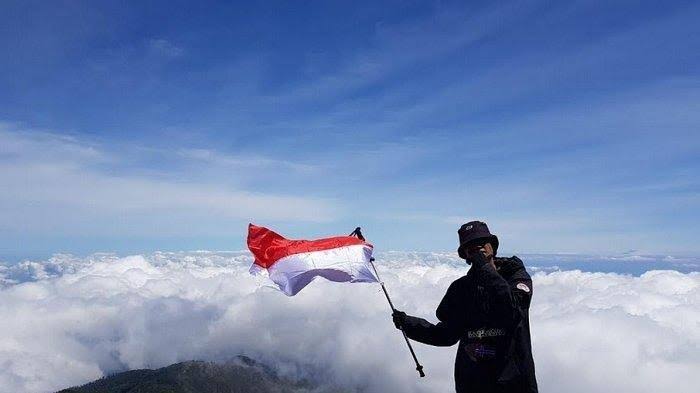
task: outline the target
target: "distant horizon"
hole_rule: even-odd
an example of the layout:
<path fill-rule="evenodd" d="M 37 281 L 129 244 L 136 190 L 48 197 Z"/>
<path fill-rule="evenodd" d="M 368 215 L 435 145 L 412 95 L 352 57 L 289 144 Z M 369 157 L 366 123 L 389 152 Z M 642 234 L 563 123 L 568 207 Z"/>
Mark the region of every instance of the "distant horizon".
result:
<path fill-rule="evenodd" d="M 67 253 L 57 253 L 45 258 L 23 259 L 12 261 L 0 259 L 0 277 L 0 281 L 17 279 L 21 282 L 60 276 L 65 273 L 69 274 L 91 263 L 100 262 L 110 263 L 124 261 L 134 257 L 157 263 L 168 261 L 179 263 L 191 257 L 205 260 L 210 257 L 217 265 L 224 266 L 227 260 L 235 265 L 243 261 L 249 266 L 253 262 L 252 254 L 246 249 L 239 250 L 220 250 L 160 251 L 130 253 L 100 252 L 83 255 Z M 511 253 L 506 251 L 498 256 L 507 257 L 515 255 L 521 258 L 531 273 L 578 270 L 583 272 L 629 274 L 639 276 L 647 272 L 657 270 L 671 270 L 683 273 L 700 272 L 700 256 L 690 255 L 659 255 L 624 253 L 603 255 L 599 254 L 541 253 Z M 387 251 L 375 251 L 376 264 L 380 269 L 389 268 L 398 268 L 403 264 L 411 265 L 417 263 L 430 266 L 445 264 L 455 267 L 463 266 L 465 274 L 469 267 L 454 251 L 385 250 Z"/>
<path fill-rule="evenodd" d="M 31 255 L 0 255 L 0 263 L 7 263 L 12 264 L 24 261 L 45 261 L 56 256 L 66 255 L 81 258 L 97 255 L 114 255 L 120 257 L 125 257 L 135 255 L 149 255 L 159 253 L 170 253 L 174 254 L 185 253 L 251 253 L 246 247 L 238 249 L 170 249 L 148 250 L 137 250 L 127 251 L 109 250 L 82 252 L 61 251 Z M 634 257 L 638 257 L 654 259 L 673 258 L 700 258 L 700 253 L 639 252 L 635 250 L 617 253 L 592 253 L 570 252 L 520 252 L 504 249 L 499 252 L 499 256 L 552 256 L 585 257 L 617 258 L 621 261 L 633 260 Z M 387 253 L 419 253 L 428 254 L 433 253 L 449 255 L 459 258 L 456 250 L 392 249 L 382 250 L 375 247 L 379 255 Z"/>

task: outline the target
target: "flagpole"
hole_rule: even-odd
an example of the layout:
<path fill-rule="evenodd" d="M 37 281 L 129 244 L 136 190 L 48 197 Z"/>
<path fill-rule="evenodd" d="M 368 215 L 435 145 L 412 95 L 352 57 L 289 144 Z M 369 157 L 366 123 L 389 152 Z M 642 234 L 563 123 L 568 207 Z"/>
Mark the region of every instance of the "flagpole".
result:
<path fill-rule="evenodd" d="M 391 300 L 383 281 L 382 282 L 380 278 L 377 270 L 374 264 L 375 259 L 372 256 L 369 261 L 371 265 L 380 284 L 384 294 L 389 304 L 392 311 L 392 316 L 396 310 Z M 414 361 L 416 365 L 416 369 L 421 377 L 425 377 L 423 370 L 423 366 L 419 362 L 414 351 L 410 342 L 405 332 L 401 329 L 402 334 L 405 341 L 408 347 Z M 356 235 L 360 240 L 365 240 L 361 232 L 360 227 L 357 227 L 351 234 L 350 236 Z"/>

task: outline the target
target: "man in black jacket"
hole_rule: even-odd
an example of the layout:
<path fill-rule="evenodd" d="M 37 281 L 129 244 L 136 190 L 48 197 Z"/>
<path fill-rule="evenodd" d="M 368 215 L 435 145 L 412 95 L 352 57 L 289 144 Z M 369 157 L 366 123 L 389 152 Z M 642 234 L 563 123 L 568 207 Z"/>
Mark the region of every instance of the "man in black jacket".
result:
<path fill-rule="evenodd" d="M 436 310 L 439 323 L 433 324 L 423 319 L 407 315 L 397 310 L 393 315 L 394 323 L 411 339 L 434 346 L 451 346 L 459 341 L 455 364 L 455 384 L 457 393 L 537 393 L 537 386 L 531 348 L 528 311 L 532 294 L 532 281 L 521 260 L 515 256 L 508 258 L 497 258 L 498 238 L 491 234 L 486 224 L 478 221 L 472 221 L 462 226 L 458 231 L 460 242 L 458 253 L 471 267 L 466 275 L 453 282 Z"/>

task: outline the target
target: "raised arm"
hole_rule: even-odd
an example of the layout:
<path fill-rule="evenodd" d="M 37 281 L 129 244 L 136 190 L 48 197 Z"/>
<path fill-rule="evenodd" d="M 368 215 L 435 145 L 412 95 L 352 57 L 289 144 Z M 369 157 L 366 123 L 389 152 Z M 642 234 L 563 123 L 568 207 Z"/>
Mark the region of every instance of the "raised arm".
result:
<path fill-rule="evenodd" d="M 513 257 L 513 265 L 517 267 L 517 271 L 507 280 L 489 263 L 480 254 L 472 259 L 472 268 L 477 270 L 475 271 L 477 279 L 484 288 L 487 294 L 484 306 L 485 312 L 506 326 L 517 324 L 529 307 L 532 293 L 532 281 L 522 265 L 522 261 L 516 257 Z"/>

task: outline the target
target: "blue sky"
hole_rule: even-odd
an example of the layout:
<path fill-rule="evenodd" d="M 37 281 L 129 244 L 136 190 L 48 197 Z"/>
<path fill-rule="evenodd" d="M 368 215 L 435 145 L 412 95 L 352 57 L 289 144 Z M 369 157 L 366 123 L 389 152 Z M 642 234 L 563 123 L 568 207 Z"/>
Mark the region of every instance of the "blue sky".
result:
<path fill-rule="evenodd" d="M 456 246 L 456 228 L 474 217 L 489 222 L 506 252 L 633 253 L 698 254 L 700 226 L 700 82 L 700 6 L 689 1 L 657 2 L 500 2 L 246 2 L 223 4 L 204 2 L 5 2 L 0 5 L 0 204 L 0 260 L 70 253 L 244 248 L 246 224 L 251 221 L 299 239 L 349 232 L 359 224 L 380 250 L 450 250 Z"/>

